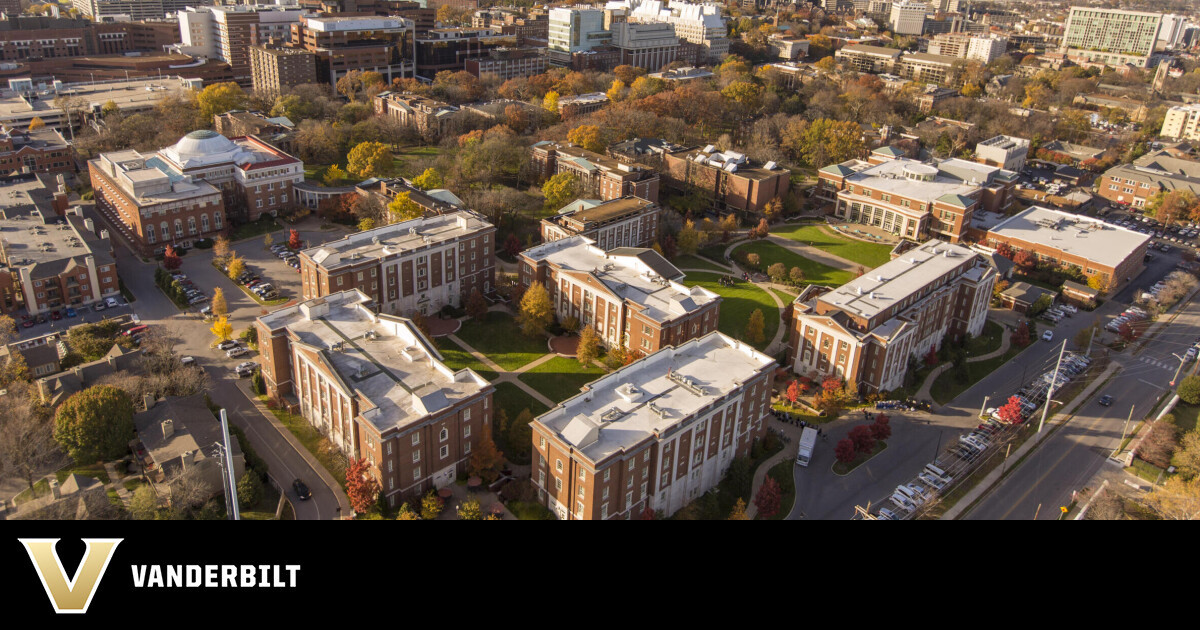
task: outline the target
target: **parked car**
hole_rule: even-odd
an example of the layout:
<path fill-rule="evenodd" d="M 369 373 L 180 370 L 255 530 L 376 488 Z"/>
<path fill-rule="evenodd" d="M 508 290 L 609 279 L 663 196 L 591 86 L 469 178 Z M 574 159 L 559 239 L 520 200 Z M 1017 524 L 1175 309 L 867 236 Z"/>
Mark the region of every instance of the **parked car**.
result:
<path fill-rule="evenodd" d="M 96 311 L 100 311 L 104 310 L 106 306 L 105 302 L 100 301 L 102 302 L 96 302 L 92 308 Z"/>
<path fill-rule="evenodd" d="M 228 350 L 237 347 L 241 345 L 239 341 L 235 340 L 227 340 L 219 343 L 216 347 L 220 350 Z"/>
<path fill-rule="evenodd" d="M 1109 407 L 1114 401 L 1112 395 L 1105 395 L 1101 396 L 1098 402 L 1101 406 Z"/>
<path fill-rule="evenodd" d="M 1048 330 L 1043 333 L 1042 338 L 1045 341 L 1052 341 L 1054 336 L 1052 330 Z"/>
<path fill-rule="evenodd" d="M 76 310 L 72 307 L 68 307 L 65 311 L 65 313 L 68 318 L 72 318 L 77 316 L 77 314 Z"/>
<path fill-rule="evenodd" d="M 229 358 L 236 358 L 244 355 L 249 353 L 248 349 L 244 347 L 238 346 L 227 351 L 225 355 Z"/>
<path fill-rule="evenodd" d="M 239 378 L 249 376 L 253 374 L 258 365 L 253 362 L 245 362 L 235 367 L 235 372 Z"/>

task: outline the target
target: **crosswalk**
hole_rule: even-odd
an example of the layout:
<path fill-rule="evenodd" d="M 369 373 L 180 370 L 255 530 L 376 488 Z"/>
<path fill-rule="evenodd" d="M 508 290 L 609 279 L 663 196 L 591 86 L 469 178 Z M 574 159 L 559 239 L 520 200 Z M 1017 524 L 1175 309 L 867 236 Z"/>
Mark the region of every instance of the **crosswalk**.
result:
<path fill-rule="evenodd" d="M 1140 362 L 1161 368 L 1173 370 L 1178 365 L 1178 361 L 1171 362 L 1154 358 L 1152 357 L 1142 356 L 1137 359 Z"/>

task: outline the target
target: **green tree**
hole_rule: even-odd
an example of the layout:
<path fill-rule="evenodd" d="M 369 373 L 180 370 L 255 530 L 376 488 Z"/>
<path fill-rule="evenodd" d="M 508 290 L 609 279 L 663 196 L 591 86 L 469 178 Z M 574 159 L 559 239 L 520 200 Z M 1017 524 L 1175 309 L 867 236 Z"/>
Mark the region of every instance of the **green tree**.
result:
<path fill-rule="evenodd" d="M 545 198 L 545 210 L 556 211 L 564 207 L 578 196 L 577 180 L 571 173 L 563 172 L 550 177 L 541 188 Z"/>
<path fill-rule="evenodd" d="M 1180 383 L 1177 392 L 1181 400 L 1192 405 L 1200 404 L 1200 376 L 1192 375 L 1184 378 Z"/>
<path fill-rule="evenodd" d="M 406 191 L 398 194 L 394 200 L 388 206 L 388 210 L 396 221 L 405 221 L 422 217 L 424 213 L 423 207 L 411 200 L 411 192 Z"/>
<path fill-rule="evenodd" d="M 520 305 L 520 311 L 517 319 L 524 334 L 530 337 L 539 337 L 545 334 L 546 329 L 553 319 L 553 306 L 546 290 L 540 282 L 534 282 L 525 292 Z"/>
<path fill-rule="evenodd" d="M 693 255 L 699 250 L 700 236 L 693 221 L 687 221 L 681 231 L 677 235 L 675 239 L 679 253 Z"/>
<path fill-rule="evenodd" d="M 753 344 L 761 343 L 765 340 L 764 331 L 765 325 L 763 313 L 761 309 L 755 309 L 751 315 L 746 327 L 745 333 L 747 341 Z"/>
<path fill-rule="evenodd" d="M 95 385 L 79 392 L 66 399 L 59 408 L 55 418 L 54 437 L 68 454 L 79 464 L 89 464 L 122 456 L 128 451 L 128 443 L 135 435 L 133 419 L 134 410 L 131 398 L 124 390 L 108 385 Z"/>
<path fill-rule="evenodd" d="M 506 429 L 506 442 L 514 460 L 524 461 L 529 458 L 532 448 L 532 431 L 530 425 L 533 419 L 531 411 L 526 408 L 513 420 L 509 423 Z"/>
<path fill-rule="evenodd" d="M 458 510 L 458 515 L 461 520 L 482 520 L 483 517 L 480 503 L 477 498 L 472 497 L 462 503 Z"/>
<path fill-rule="evenodd" d="M 153 487 L 148 484 L 142 484 L 135 489 L 130 500 L 129 507 L 129 512 L 132 519 L 137 520 L 155 520 L 157 512 L 158 502 L 158 497 Z"/>
<path fill-rule="evenodd" d="M 256 505 L 262 498 L 264 489 L 261 478 L 254 471 L 247 470 L 238 481 L 237 486 L 237 491 L 238 501 L 241 509 L 249 509 Z"/>
<path fill-rule="evenodd" d="M 423 191 L 442 188 L 445 186 L 443 178 L 436 170 L 431 167 L 426 169 L 422 174 L 415 177 L 412 181 L 413 186 Z"/>
<path fill-rule="evenodd" d="M 211 121 L 215 115 L 242 108 L 246 101 L 247 97 L 243 89 L 235 83 L 231 82 L 213 84 L 206 87 L 198 94 L 197 99 L 200 114 L 206 121 Z"/>
<path fill-rule="evenodd" d="M 599 353 L 599 340 L 593 327 L 589 325 L 584 327 L 580 335 L 577 353 L 577 358 L 582 365 L 587 366 L 591 366 L 592 362 L 596 359 Z"/>
<path fill-rule="evenodd" d="M 381 143 L 368 141 L 359 144 L 350 150 L 347 157 L 347 170 L 358 177 L 367 178 L 386 175 L 390 173 L 392 164 L 392 159 L 390 151 L 387 146 Z"/>

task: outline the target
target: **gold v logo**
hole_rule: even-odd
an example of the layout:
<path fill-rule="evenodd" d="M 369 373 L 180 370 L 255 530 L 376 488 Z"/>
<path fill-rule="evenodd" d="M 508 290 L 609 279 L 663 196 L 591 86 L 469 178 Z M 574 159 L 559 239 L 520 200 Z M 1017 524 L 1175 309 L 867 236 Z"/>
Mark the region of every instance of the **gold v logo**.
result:
<path fill-rule="evenodd" d="M 86 551 L 73 577 L 69 581 L 55 548 L 59 539 L 31 539 L 19 539 L 26 549 L 57 614 L 82 614 L 86 613 L 99 582 L 105 573 L 116 547 L 124 539 L 82 539 L 86 546 Z"/>

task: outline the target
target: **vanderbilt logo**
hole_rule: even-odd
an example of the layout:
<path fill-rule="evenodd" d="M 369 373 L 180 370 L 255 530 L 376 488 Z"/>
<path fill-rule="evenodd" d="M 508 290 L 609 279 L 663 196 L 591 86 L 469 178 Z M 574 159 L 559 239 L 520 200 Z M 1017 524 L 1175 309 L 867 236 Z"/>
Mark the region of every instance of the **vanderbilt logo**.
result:
<path fill-rule="evenodd" d="M 30 557 L 49 598 L 57 614 L 82 614 L 86 613 L 96 589 L 108 566 L 116 547 L 124 539 L 83 539 L 87 549 L 72 579 L 68 580 L 65 570 L 55 548 L 59 539 L 31 539 L 18 539 L 24 546 Z"/>

